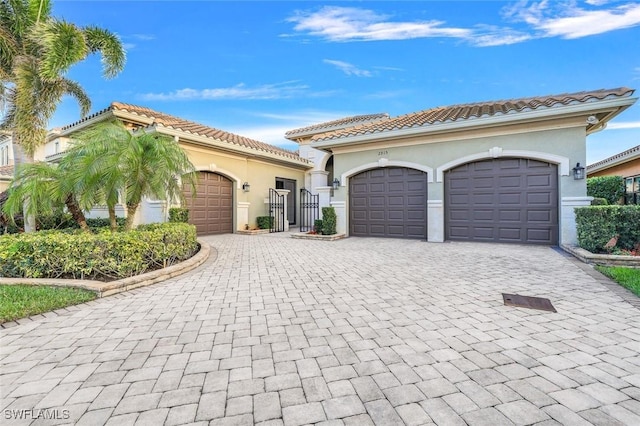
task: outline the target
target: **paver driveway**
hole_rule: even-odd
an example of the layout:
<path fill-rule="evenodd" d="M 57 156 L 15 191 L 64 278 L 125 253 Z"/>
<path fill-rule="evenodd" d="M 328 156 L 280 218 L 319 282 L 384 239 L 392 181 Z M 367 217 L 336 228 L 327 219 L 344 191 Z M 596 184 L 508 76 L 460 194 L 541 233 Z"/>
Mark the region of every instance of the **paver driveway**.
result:
<path fill-rule="evenodd" d="M 456 243 L 434 244 L 417 241 L 352 238 L 335 242 L 293 240 L 282 234 L 256 236 L 228 235 L 205 238 L 218 250 L 218 256 L 190 274 L 160 284 L 85 304 L 65 312 L 1 330 L 2 424 L 30 424 L 31 420 L 8 420 L 18 415 L 56 415 L 59 423 L 172 425 L 189 423 L 214 424 L 402 424 L 476 425 L 527 424 L 640 424 L 640 311 L 580 268 L 575 262 L 550 248 Z M 555 313 L 503 306 L 501 292 L 548 297 L 559 312 Z M 33 424 L 55 423 L 41 418 Z"/>

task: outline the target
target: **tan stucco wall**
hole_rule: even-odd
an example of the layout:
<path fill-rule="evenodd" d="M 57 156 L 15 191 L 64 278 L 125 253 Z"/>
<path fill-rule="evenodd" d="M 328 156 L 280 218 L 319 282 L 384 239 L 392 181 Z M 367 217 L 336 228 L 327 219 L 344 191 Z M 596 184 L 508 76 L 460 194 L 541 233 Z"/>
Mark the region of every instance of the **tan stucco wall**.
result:
<path fill-rule="evenodd" d="M 244 229 L 246 222 L 237 218 L 238 203 L 249 203 L 248 210 L 248 226 L 256 226 L 256 217 L 268 215 L 268 206 L 264 203 L 269 194 L 269 188 L 275 188 L 275 177 L 290 179 L 296 181 L 297 191 L 304 186 L 304 179 L 305 173 L 304 169 L 271 163 L 261 160 L 245 156 L 213 151 L 209 149 L 194 146 L 187 143 L 181 142 L 183 148 L 198 171 L 209 171 L 221 174 L 234 182 L 234 229 Z M 247 181 L 250 185 L 250 192 L 244 192 L 241 185 Z M 289 208 L 298 208 L 298 206 L 289 206 Z"/>
<path fill-rule="evenodd" d="M 617 176 L 628 177 L 633 176 L 640 175 L 640 158 L 637 158 L 628 162 L 611 167 L 606 169 L 600 170 L 596 172 L 588 174 L 588 177 L 609 176 Z"/>
<path fill-rule="evenodd" d="M 8 187 L 10 182 L 10 180 L 2 178 L 1 180 L 0 178 L 0 192 L 1 192 L 5 191 Z"/>

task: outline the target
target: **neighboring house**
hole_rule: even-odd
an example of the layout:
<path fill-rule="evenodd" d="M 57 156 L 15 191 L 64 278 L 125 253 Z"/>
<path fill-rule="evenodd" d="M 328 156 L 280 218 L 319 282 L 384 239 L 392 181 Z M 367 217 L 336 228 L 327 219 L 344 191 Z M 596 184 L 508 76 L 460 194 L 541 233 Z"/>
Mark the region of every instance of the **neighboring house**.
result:
<path fill-rule="evenodd" d="M 448 240 L 501 242 L 551 245 L 576 243 L 574 208 L 590 204 L 590 197 L 586 197 L 586 181 L 574 179 L 573 170 L 578 164 L 585 164 L 587 136 L 603 128 L 610 120 L 635 102 L 632 89 L 619 88 L 557 95 L 440 107 L 392 118 L 380 116 L 371 117 L 372 122 L 327 132 L 330 123 L 288 132 L 287 137 L 301 143 L 301 155 L 314 160 L 315 166 L 312 172 L 323 178 L 312 179 L 312 191 L 325 191 L 326 177 L 331 173 L 339 186 L 330 201 L 338 216 L 338 230 L 352 236 L 415 238 L 436 242 Z"/>
<path fill-rule="evenodd" d="M 197 170 L 199 176 L 196 195 L 192 198 L 190 190 L 185 191 L 185 197 L 190 213 L 190 222 L 196 225 L 199 234 L 231 233 L 256 224 L 256 217 L 269 215 L 268 195 L 271 187 L 281 194 L 286 194 L 289 203 L 287 225 L 296 225 L 296 207 L 298 190 L 304 185 L 305 172 L 311 168 L 312 164 L 295 153 L 268 144 L 142 107 L 117 102 L 113 102 L 109 107 L 82 120 L 52 131 L 49 135 L 48 142 L 36 153 L 36 158 L 54 162 L 61 157 L 76 132 L 102 121 L 118 119 L 131 129 L 144 129 L 173 137 L 185 151 Z M 145 199 L 135 223 L 146 223 L 166 220 L 168 211 L 164 202 Z M 92 210 L 92 216 L 98 215 L 106 217 L 106 208 Z"/>
<path fill-rule="evenodd" d="M 640 145 L 634 147 L 603 160 L 587 166 L 587 177 L 610 176 L 623 176 L 626 190 L 625 199 L 625 204 L 640 204 Z"/>
<path fill-rule="evenodd" d="M 0 131 L 0 192 L 6 190 L 14 174 L 13 149 L 10 132 Z"/>

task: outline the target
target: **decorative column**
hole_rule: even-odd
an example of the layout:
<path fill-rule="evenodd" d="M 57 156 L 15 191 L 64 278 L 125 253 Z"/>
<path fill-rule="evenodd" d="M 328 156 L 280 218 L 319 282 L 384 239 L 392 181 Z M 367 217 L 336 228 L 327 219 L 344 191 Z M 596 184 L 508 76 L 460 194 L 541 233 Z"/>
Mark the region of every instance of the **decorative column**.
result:
<path fill-rule="evenodd" d="M 316 170 L 312 170 L 309 174 L 311 178 L 311 184 L 310 189 L 313 194 L 320 188 L 329 186 L 328 179 L 329 171 Z"/>
<path fill-rule="evenodd" d="M 346 226 L 346 202 L 342 201 L 331 201 L 330 204 L 334 209 L 337 217 L 336 230 L 338 234 L 346 234 L 347 231 Z"/>
<path fill-rule="evenodd" d="M 594 197 L 562 197 L 561 199 L 559 245 L 578 246 L 576 221 L 575 220 L 575 208 L 580 207 L 589 206 Z"/>
<path fill-rule="evenodd" d="M 444 211 L 443 200 L 428 200 L 427 204 L 428 240 L 430 242 L 444 242 Z"/>
<path fill-rule="evenodd" d="M 322 207 L 328 207 L 332 204 L 330 204 L 331 194 L 332 187 L 328 186 L 322 186 L 320 187 L 316 187 L 315 190 L 319 196 L 319 201 L 320 217 L 322 213 Z"/>
<path fill-rule="evenodd" d="M 251 225 L 249 222 L 249 210 L 250 202 L 242 202 L 240 200 L 237 204 L 237 216 L 236 221 L 237 225 L 236 226 L 237 230 L 244 230 L 247 223 L 250 227 Z"/>

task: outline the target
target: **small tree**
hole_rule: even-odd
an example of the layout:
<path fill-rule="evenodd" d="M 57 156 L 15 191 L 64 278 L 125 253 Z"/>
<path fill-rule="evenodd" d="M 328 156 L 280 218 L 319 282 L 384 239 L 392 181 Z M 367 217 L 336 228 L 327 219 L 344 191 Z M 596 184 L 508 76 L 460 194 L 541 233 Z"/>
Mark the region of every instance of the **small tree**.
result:
<path fill-rule="evenodd" d="M 587 195 L 596 198 L 603 198 L 607 200 L 608 204 L 619 204 L 620 200 L 625 194 L 624 180 L 622 176 L 600 176 L 587 179 Z"/>
<path fill-rule="evenodd" d="M 109 208 L 110 216 L 115 217 L 115 207 L 119 192 L 124 199 L 127 212 L 125 230 L 131 230 L 135 214 L 144 196 L 160 200 L 183 200 L 182 183 L 194 187 L 196 178 L 195 169 L 185 153 L 175 140 L 168 136 L 145 130 L 131 132 L 120 122 L 99 123 L 76 136 L 78 142 L 71 148 L 70 159 L 77 165 L 74 178 L 82 185 L 82 192 L 89 201 L 92 193 L 102 198 Z"/>

